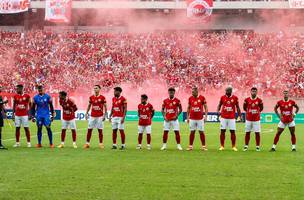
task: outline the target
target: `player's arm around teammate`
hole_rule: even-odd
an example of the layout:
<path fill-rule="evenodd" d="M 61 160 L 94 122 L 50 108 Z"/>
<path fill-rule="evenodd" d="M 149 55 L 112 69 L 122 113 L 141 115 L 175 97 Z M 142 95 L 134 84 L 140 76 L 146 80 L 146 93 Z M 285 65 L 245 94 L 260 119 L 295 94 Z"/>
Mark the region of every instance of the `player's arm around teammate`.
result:
<path fill-rule="evenodd" d="M 208 114 L 208 110 L 207 103 L 205 97 L 198 95 L 198 88 L 193 86 L 192 91 L 192 95 L 189 99 L 188 101 L 187 116 L 187 122 L 189 125 L 190 132 L 189 139 L 189 147 L 186 149 L 190 151 L 193 150 L 193 146 L 195 135 L 196 130 L 198 130 L 200 135 L 201 145 L 201 150 L 205 151 L 207 150 L 206 146 L 205 137 L 205 123 L 207 119 Z"/>
<path fill-rule="evenodd" d="M 274 110 L 276 114 L 280 120 L 274 140 L 271 150 L 269 150 L 273 152 L 276 151 L 276 146 L 279 140 L 280 136 L 283 132 L 286 127 L 288 127 L 291 135 L 292 151 L 296 151 L 296 144 L 295 125 L 295 121 L 294 119 L 296 115 L 299 111 L 299 107 L 296 103 L 296 102 L 290 99 L 289 98 L 289 93 L 286 89 L 283 93 L 283 96 L 284 94 L 283 100 L 278 101 L 274 108 Z M 295 114 L 293 111 L 295 107 Z M 280 114 L 278 110 L 278 109 L 280 109 Z"/>

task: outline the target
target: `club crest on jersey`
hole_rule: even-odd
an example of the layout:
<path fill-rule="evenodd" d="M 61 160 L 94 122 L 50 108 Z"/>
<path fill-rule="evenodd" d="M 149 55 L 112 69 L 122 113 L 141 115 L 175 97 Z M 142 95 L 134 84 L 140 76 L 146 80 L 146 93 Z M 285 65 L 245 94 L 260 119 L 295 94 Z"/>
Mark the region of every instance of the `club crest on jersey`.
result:
<path fill-rule="evenodd" d="M 288 106 L 291 107 L 291 104 L 289 102 Z"/>
<path fill-rule="evenodd" d="M 24 96 L 23 98 L 24 102 L 26 99 Z"/>
<path fill-rule="evenodd" d="M 98 99 L 98 102 L 101 102 L 101 99 Z"/>
<path fill-rule="evenodd" d="M 199 98 L 198 102 L 200 103 L 201 101 Z"/>
<path fill-rule="evenodd" d="M 177 102 L 173 102 L 174 106 L 176 103 Z"/>
<path fill-rule="evenodd" d="M 232 98 L 231 102 L 235 101 L 233 100 Z"/>

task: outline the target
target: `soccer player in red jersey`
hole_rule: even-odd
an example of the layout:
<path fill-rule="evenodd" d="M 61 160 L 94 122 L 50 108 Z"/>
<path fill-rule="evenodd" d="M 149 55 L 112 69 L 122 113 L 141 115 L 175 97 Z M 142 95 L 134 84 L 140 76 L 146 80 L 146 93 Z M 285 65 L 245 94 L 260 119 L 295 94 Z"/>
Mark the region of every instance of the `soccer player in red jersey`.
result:
<path fill-rule="evenodd" d="M 258 88 L 255 87 L 251 88 L 251 97 L 246 98 L 244 101 L 243 108 L 246 113 L 246 118 L 245 133 L 246 131 L 245 140 L 245 145 L 243 151 L 247 151 L 250 139 L 250 133 L 251 131 L 255 132 L 256 144 L 256 151 L 260 151 L 260 134 L 261 130 L 260 119 L 260 114 L 263 109 L 263 103 L 261 98 L 257 97 L 257 89 Z"/>
<path fill-rule="evenodd" d="M 147 137 L 147 149 L 150 150 L 151 150 L 151 129 L 152 119 L 154 115 L 155 112 L 153 107 L 152 104 L 151 104 L 147 102 L 148 98 L 148 96 L 144 94 L 142 95 L 141 96 L 141 102 L 138 106 L 138 115 L 139 119 L 138 128 L 138 142 L 137 149 L 141 149 L 142 147 L 142 140 L 144 131 L 146 131 Z"/>
<path fill-rule="evenodd" d="M 69 128 L 70 128 L 72 133 L 73 147 L 76 148 L 77 148 L 76 141 L 76 131 L 75 112 L 77 111 L 77 107 L 73 100 L 67 97 L 67 92 L 63 91 L 59 92 L 59 102 L 62 107 L 63 118 L 62 121 L 61 143 L 58 147 L 59 148 L 63 148 L 64 146 L 66 134 L 66 130 Z"/>
<path fill-rule="evenodd" d="M 171 128 L 174 130 L 177 144 L 177 149 L 179 150 L 183 150 L 180 143 L 180 130 L 179 126 L 178 117 L 182 112 L 182 107 L 181 103 L 179 99 L 175 98 L 175 90 L 174 88 L 170 88 L 168 89 L 169 97 L 163 101 L 162 108 L 162 114 L 164 118 L 164 125 L 163 144 L 160 150 L 166 150 L 167 146 L 167 144 L 168 134 Z"/>
<path fill-rule="evenodd" d="M 94 95 L 90 96 L 89 101 L 89 102 L 85 116 L 86 120 L 90 119 L 89 120 L 87 134 L 86 143 L 83 148 L 90 148 L 90 141 L 92 134 L 93 129 L 95 128 L 98 130 L 99 136 L 99 147 L 100 149 L 104 149 L 103 140 L 103 129 L 104 125 L 103 123 L 106 118 L 107 114 L 107 107 L 106 100 L 104 96 L 100 94 L 101 86 L 99 85 L 95 85 L 94 88 Z M 91 109 L 91 115 L 89 118 L 89 112 Z"/>
<path fill-rule="evenodd" d="M 276 146 L 279 140 L 280 134 L 284 131 L 285 127 L 288 127 L 291 135 L 292 149 L 292 151 L 296 151 L 296 142 L 295 127 L 295 123 L 294 119 L 296 115 L 299 111 L 299 106 L 293 100 L 289 99 L 289 92 L 286 90 L 283 92 L 284 96 L 283 100 L 278 101 L 274 108 L 275 113 L 276 113 L 280 120 L 278 127 L 277 132 L 274 139 L 274 142 L 270 151 L 276 151 Z M 296 109 L 294 114 L 293 111 L 294 107 Z M 280 113 L 279 114 L 278 109 L 280 109 Z"/>
<path fill-rule="evenodd" d="M 118 128 L 120 133 L 121 139 L 121 146 L 120 150 L 124 150 L 125 148 L 125 139 L 124 124 L 127 111 L 127 102 L 126 98 L 121 95 L 122 91 L 122 88 L 120 87 L 115 87 L 114 90 L 114 96 L 112 99 L 112 107 L 111 111 L 110 118 L 112 125 L 112 129 L 113 131 L 112 136 L 113 144 L 112 149 L 117 149 L 117 134 Z"/>
<path fill-rule="evenodd" d="M 233 89 L 231 88 L 233 87 L 227 87 L 225 91 L 226 93 L 225 95 L 220 98 L 220 100 L 219 104 L 217 108 L 218 115 L 220 116 L 220 125 L 221 129 L 220 138 L 221 147 L 219 149 L 220 151 L 224 150 L 225 139 L 225 135 L 226 129 L 229 129 L 231 134 L 232 150 L 234 151 L 238 151 L 236 147 L 236 133 L 235 135 L 236 127 L 235 113 L 237 109 L 237 111 L 239 119 L 241 120 L 241 111 L 239 106 L 238 97 L 232 94 Z"/>
<path fill-rule="evenodd" d="M 15 145 L 12 147 L 20 147 L 20 130 L 21 126 L 23 126 L 25 131 L 25 133 L 27 140 L 27 147 L 31 147 L 30 139 L 29 120 L 29 108 L 31 108 L 32 104 L 30 96 L 28 94 L 24 94 L 23 90 L 24 86 L 20 84 L 16 86 L 16 93 L 13 98 L 13 110 L 12 119 L 14 120 L 16 129 L 15 133 L 16 141 Z"/>
<path fill-rule="evenodd" d="M 195 131 L 198 130 L 200 135 L 200 138 L 202 146 L 201 148 L 204 152 L 205 151 L 207 150 L 205 142 L 204 126 L 204 122 L 206 122 L 208 113 L 207 103 L 205 97 L 201 95 L 198 95 L 198 88 L 193 86 L 192 91 L 192 95 L 189 99 L 188 101 L 187 118 L 187 123 L 189 123 L 190 129 L 189 148 L 188 146 L 187 150 L 193 150 L 193 144 L 195 136 Z"/>

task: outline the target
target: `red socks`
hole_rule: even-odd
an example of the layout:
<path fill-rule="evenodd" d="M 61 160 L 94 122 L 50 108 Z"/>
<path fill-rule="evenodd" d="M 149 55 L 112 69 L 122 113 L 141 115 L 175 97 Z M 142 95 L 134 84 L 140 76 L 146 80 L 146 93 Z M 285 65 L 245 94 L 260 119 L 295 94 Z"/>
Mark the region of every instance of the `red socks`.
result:
<path fill-rule="evenodd" d="M 87 143 L 90 143 L 90 141 L 92 134 L 93 129 L 88 129 L 87 134 Z"/>
<path fill-rule="evenodd" d="M 147 144 L 150 145 L 151 141 L 151 134 L 147 134 Z"/>
<path fill-rule="evenodd" d="M 74 129 L 70 130 L 72 131 L 72 138 L 73 142 L 76 142 L 76 130 Z"/>
<path fill-rule="evenodd" d="M 120 130 L 121 140 L 122 145 L 126 144 L 125 143 L 125 135 L 124 130 Z"/>
<path fill-rule="evenodd" d="M 163 142 L 164 144 L 167 143 L 168 137 L 168 132 L 170 131 L 164 131 L 163 138 Z"/>
<path fill-rule="evenodd" d="M 29 142 L 30 144 L 30 132 L 29 128 L 25 128 L 25 132 L 28 144 Z"/>
<path fill-rule="evenodd" d="M 18 142 L 19 144 L 20 140 L 20 127 L 17 127 L 16 130 L 16 136 L 15 134 L 16 138 L 16 142 Z"/>
<path fill-rule="evenodd" d="M 190 133 L 189 140 L 189 145 L 192 146 L 195 138 L 195 131 L 191 131 Z"/>
<path fill-rule="evenodd" d="M 175 133 L 176 143 L 179 144 L 180 144 L 180 135 L 179 131 L 174 131 Z"/>
<path fill-rule="evenodd" d="M 295 134 L 291 134 L 291 139 L 292 145 L 296 145 L 296 135 Z"/>
<path fill-rule="evenodd" d="M 231 132 L 231 137 L 232 147 L 235 147 L 236 143 L 236 136 L 235 132 Z"/>
<path fill-rule="evenodd" d="M 278 142 L 280 137 L 280 133 L 277 133 L 274 139 L 274 145 L 277 145 Z"/>
<path fill-rule="evenodd" d="M 103 143 L 103 130 L 102 129 L 98 129 L 99 137 L 99 143 Z"/>
<path fill-rule="evenodd" d="M 224 147 L 225 143 L 225 133 L 221 133 L 220 136 L 220 142 L 222 147 Z"/>
<path fill-rule="evenodd" d="M 245 145 L 248 146 L 249 145 L 250 137 L 250 132 L 246 132 L 245 139 Z"/>
<path fill-rule="evenodd" d="M 112 138 L 113 144 L 117 144 L 117 129 L 115 129 L 114 131 L 113 129 Z"/>
<path fill-rule="evenodd" d="M 255 133 L 256 142 L 256 146 L 260 146 L 260 133 Z"/>
<path fill-rule="evenodd" d="M 65 141 L 66 133 L 66 129 L 62 129 L 61 138 L 61 142 L 64 142 Z"/>
<path fill-rule="evenodd" d="M 205 143 L 205 136 L 204 132 L 201 132 L 200 134 L 200 138 L 202 146 L 203 146 L 207 145 Z"/>
<path fill-rule="evenodd" d="M 143 134 L 139 134 L 138 137 L 138 144 L 142 144 L 142 142 Z"/>

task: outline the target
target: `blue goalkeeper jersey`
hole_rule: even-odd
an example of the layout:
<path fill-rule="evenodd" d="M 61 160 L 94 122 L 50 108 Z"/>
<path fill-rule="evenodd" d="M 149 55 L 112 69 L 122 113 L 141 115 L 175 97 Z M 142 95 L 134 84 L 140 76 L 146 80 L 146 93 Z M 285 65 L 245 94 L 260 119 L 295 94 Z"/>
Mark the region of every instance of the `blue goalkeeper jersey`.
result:
<path fill-rule="evenodd" d="M 38 94 L 36 95 L 35 95 L 33 100 L 36 105 L 36 117 L 39 118 L 37 117 L 49 118 L 50 116 L 50 108 L 49 104 L 52 100 L 50 96 L 47 94 L 40 95 Z"/>

